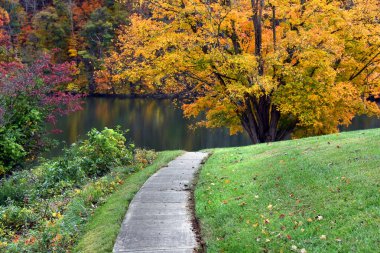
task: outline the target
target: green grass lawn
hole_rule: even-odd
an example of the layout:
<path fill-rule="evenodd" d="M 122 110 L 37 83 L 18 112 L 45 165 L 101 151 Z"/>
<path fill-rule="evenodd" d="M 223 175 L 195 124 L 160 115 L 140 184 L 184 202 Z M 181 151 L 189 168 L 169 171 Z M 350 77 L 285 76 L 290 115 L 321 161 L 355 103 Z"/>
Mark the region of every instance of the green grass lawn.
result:
<path fill-rule="evenodd" d="M 157 158 L 153 164 L 137 172 L 132 174 L 126 178 L 120 188 L 108 198 L 105 204 L 98 208 L 90 219 L 85 229 L 85 233 L 81 236 L 77 245 L 74 250 L 74 252 L 103 253 L 112 252 L 113 246 L 119 231 L 120 227 L 129 205 L 134 196 L 147 179 L 159 169 L 178 156 L 183 152 L 181 151 L 166 151 L 159 153 Z"/>
<path fill-rule="evenodd" d="M 196 202 L 196 213 L 201 223 L 203 239 L 207 242 L 207 252 L 366 252 L 379 252 L 380 246 L 380 128 L 375 130 L 351 132 L 326 136 L 236 148 L 214 149 L 212 155 L 202 169 L 195 194 Z"/>

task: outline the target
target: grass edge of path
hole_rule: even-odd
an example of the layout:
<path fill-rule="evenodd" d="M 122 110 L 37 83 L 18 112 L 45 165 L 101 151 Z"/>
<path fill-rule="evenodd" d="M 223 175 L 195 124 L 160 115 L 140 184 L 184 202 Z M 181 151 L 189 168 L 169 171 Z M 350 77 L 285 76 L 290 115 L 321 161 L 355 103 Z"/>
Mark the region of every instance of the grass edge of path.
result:
<path fill-rule="evenodd" d="M 98 253 L 112 252 L 113 246 L 120 229 L 121 224 L 128 209 L 130 203 L 135 195 L 148 178 L 169 162 L 183 153 L 183 151 L 177 150 L 173 151 L 168 151 L 160 152 L 153 164 L 129 176 L 124 180 L 124 184 L 115 192 L 109 196 L 104 204 L 98 208 L 85 226 L 84 231 L 79 238 L 73 252 L 85 252 Z"/>

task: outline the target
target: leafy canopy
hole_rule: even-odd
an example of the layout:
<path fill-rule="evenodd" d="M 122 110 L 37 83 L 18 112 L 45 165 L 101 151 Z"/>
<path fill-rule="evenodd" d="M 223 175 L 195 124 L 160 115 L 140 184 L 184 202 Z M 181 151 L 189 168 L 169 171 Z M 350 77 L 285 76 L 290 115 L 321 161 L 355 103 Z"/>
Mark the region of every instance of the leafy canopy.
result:
<path fill-rule="evenodd" d="M 376 0 L 341 1 L 313 0 L 279 0 L 191 1 L 187 0 L 171 1 L 156 0 L 150 2 L 151 15 L 132 15 L 130 25 L 121 27 L 118 47 L 106 61 L 103 71 L 97 72 L 105 84 L 140 83 L 143 91 L 159 90 L 169 93 L 188 94 L 190 98 L 183 107 L 186 116 L 195 116 L 204 111 L 207 119 L 198 124 L 208 127 L 228 126 L 234 134 L 244 129 L 249 133 L 253 142 L 270 141 L 280 139 L 290 132 L 300 135 L 320 134 L 336 132 L 339 124 L 347 125 L 356 114 L 379 114 L 380 110 L 375 103 L 366 100 L 369 96 L 379 93 L 380 61 L 380 3 Z"/>

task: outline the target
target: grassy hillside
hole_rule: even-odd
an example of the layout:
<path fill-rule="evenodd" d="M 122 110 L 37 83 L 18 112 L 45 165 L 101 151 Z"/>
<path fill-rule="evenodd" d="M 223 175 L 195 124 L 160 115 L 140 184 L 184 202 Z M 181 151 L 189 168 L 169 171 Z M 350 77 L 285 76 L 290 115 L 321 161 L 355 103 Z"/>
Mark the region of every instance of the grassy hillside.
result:
<path fill-rule="evenodd" d="M 196 200 L 196 214 L 200 219 L 203 237 L 207 244 L 208 252 L 361 252 L 378 252 L 380 244 L 380 129 L 361 131 L 238 148 L 216 149 L 202 170 L 195 194 Z"/>

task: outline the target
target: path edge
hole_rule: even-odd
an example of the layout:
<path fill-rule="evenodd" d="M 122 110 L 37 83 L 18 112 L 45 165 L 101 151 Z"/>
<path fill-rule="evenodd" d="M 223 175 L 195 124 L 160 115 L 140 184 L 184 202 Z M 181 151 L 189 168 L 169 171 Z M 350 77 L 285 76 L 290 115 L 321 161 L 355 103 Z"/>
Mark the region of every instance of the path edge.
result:
<path fill-rule="evenodd" d="M 202 238 L 202 231 L 201 227 L 200 222 L 196 214 L 196 210 L 195 209 L 196 205 L 195 200 L 195 193 L 196 187 L 198 183 L 200 174 L 202 169 L 204 165 L 207 161 L 212 155 L 212 153 L 210 152 L 203 152 L 208 154 L 207 155 L 206 157 L 202 159 L 201 164 L 201 165 L 197 171 L 195 172 L 193 181 L 192 182 L 190 190 L 190 197 L 188 205 L 191 217 L 192 228 L 195 235 L 198 246 L 195 250 L 194 248 L 194 253 L 206 253 L 207 251 L 207 247 L 206 243 Z"/>

